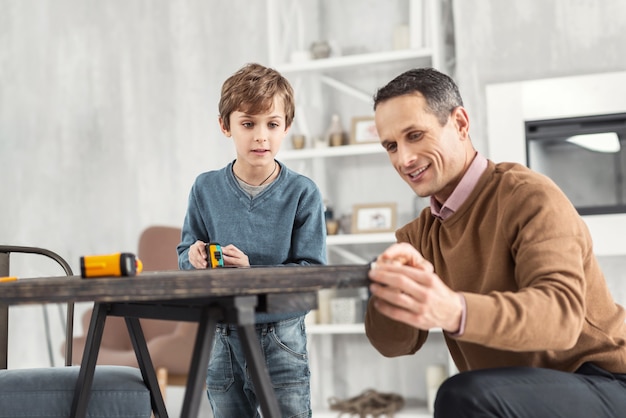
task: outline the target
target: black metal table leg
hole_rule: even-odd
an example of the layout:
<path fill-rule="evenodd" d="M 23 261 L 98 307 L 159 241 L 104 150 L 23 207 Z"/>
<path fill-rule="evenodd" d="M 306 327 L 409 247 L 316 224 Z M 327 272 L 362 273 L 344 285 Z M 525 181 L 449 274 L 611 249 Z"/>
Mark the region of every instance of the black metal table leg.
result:
<path fill-rule="evenodd" d="M 138 318 L 125 317 L 125 321 L 129 332 L 130 339 L 134 349 L 140 370 L 145 384 L 150 392 L 152 408 L 156 418 L 168 418 L 168 415 L 157 379 L 155 370 L 150 356 L 142 329 Z"/>
<path fill-rule="evenodd" d="M 234 305 L 231 309 L 229 322 L 236 324 L 240 336 L 245 357 L 250 365 L 249 368 L 256 393 L 260 403 L 262 413 L 264 418 L 281 418 L 279 406 L 275 395 L 269 374 L 262 352 L 259 340 L 256 335 L 255 328 L 255 308 L 259 299 L 255 296 L 234 297 Z"/>
<path fill-rule="evenodd" d="M 203 394 L 201 390 L 203 386 L 213 343 L 217 322 L 223 318 L 223 310 L 218 307 L 210 307 L 203 309 L 200 319 L 190 366 L 181 414 L 181 418 L 196 418 L 198 415 L 201 398 Z"/>
<path fill-rule="evenodd" d="M 79 373 L 76 384 L 74 398 L 72 403 L 71 418 L 84 418 L 88 407 L 98 354 L 104 329 L 108 304 L 103 304 L 95 303 L 93 309 L 82 360 Z"/>
<path fill-rule="evenodd" d="M 6 369 L 8 364 L 8 328 L 9 324 L 8 309 L 8 305 L 4 304 L 0 304 L 0 369 Z M 4 253 L 0 252 L 0 277 L 5 276 L 9 276 L 9 253 Z"/>
<path fill-rule="evenodd" d="M 261 406 L 261 410 L 264 418 L 281 418 L 280 411 L 262 352 L 258 338 L 257 338 L 254 325 L 246 325 L 238 326 L 238 331 L 242 342 L 242 346 L 245 356 L 251 367 L 249 367 L 255 390 Z"/>

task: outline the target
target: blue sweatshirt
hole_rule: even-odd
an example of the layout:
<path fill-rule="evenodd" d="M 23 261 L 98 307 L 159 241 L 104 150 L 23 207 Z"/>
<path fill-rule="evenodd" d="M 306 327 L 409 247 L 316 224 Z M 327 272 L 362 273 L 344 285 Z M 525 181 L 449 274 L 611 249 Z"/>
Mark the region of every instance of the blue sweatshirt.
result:
<path fill-rule="evenodd" d="M 182 240 L 177 249 L 180 269 L 194 269 L 188 258 L 189 247 L 198 240 L 208 243 L 215 242 L 223 246 L 233 244 L 247 255 L 251 266 L 303 265 L 326 264 L 326 231 L 321 194 L 312 180 L 291 170 L 279 162 L 281 170 L 277 178 L 260 193 L 253 198 L 240 187 L 232 171 L 233 161 L 222 169 L 203 173 L 197 177 L 190 192 L 188 207 L 182 230 Z M 256 323 L 274 322 L 304 314 L 304 312 L 274 314 L 256 314 Z"/>

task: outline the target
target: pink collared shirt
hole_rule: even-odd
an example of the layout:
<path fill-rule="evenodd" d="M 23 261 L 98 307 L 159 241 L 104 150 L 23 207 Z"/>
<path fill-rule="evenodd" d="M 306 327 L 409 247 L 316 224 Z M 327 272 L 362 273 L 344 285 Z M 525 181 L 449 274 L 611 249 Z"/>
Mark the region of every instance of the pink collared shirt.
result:
<path fill-rule="evenodd" d="M 442 205 L 432 196 L 430 198 L 430 208 L 433 215 L 443 220 L 445 220 L 456 212 L 460 206 L 464 203 L 469 195 L 475 187 L 480 177 L 484 172 L 488 166 L 487 159 L 478 152 L 459 183 L 450 196 Z"/>
<path fill-rule="evenodd" d="M 488 164 L 487 159 L 478 152 L 471 164 L 459 183 L 450 196 L 442 206 L 432 195 L 430 198 L 430 205 L 431 213 L 436 217 L 445 220 L 455 213 L 458 209 L 466 200 L 475 187 L 480 177 L 487 168 Z M 460 326 L 458 331 L 454 333 L 448 333 L 453 337 L 457 337 L 463 335 L 465 329 L 467 309 L 465 299 L 461 293 L 458 293 L 462 304 L 462 314 Z"/>

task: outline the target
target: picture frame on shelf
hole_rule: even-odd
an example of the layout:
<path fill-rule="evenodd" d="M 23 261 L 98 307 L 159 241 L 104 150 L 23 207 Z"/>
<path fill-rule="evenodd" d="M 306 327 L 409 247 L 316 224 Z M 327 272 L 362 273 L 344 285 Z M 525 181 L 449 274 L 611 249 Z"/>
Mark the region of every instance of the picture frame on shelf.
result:
<path fill-rule="evenodd" d="M 374 116 L 360 116 L 358 117 L 353 117 L 351 123 L 350 144 L 362 144 L 379 142 L 379 136 L 375 124 Z"/>
<path fill-rule="evenodd" d="M 358 204 L 353 206 L 352 221 L 352 234 L 365 233 L 372 233 L 393 232 L 396 228 L 396 222 L 397 206 L 395 202 L 389 203 Z"/>

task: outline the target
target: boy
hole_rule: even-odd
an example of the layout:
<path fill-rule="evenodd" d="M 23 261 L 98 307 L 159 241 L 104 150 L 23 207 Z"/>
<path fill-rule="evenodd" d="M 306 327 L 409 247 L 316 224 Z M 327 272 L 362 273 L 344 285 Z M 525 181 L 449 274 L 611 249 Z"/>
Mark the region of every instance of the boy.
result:
<path fill-rule="evenodd" d="M 206 172 L 198 176 L 190 192 L 188 208 L 182 230 L 182 241 L 177 247 L 180 269 L 207 269 L 206 243 L 217 242 L 222 246 L 224 266 L 247 267 L 253 265 L 299 265 L 322 264 L 326 263 L 325 230 L 322 197 L 313 181 L 290 170 L 274 158 L 293 121 L 295 110 L 293 91 L 288 81 L 276 71 L 258 64 L 248 64 L 227 79 L 222 86 L 218 121 L 225 136 L 233 139 L 236 150 L 236 159 L 220 170 Z M 283 417 L 310 417 L 310 377 L 304 320 L 305 311 L 276 314 L 256 314 L 256 327 L 272 383 Z M 215 341 L 208 367 L 207 393 L 215 418 L 258 417 L 258 401 L 246 369 L 245 361 L 235 325 L 218 324 Z"/>

